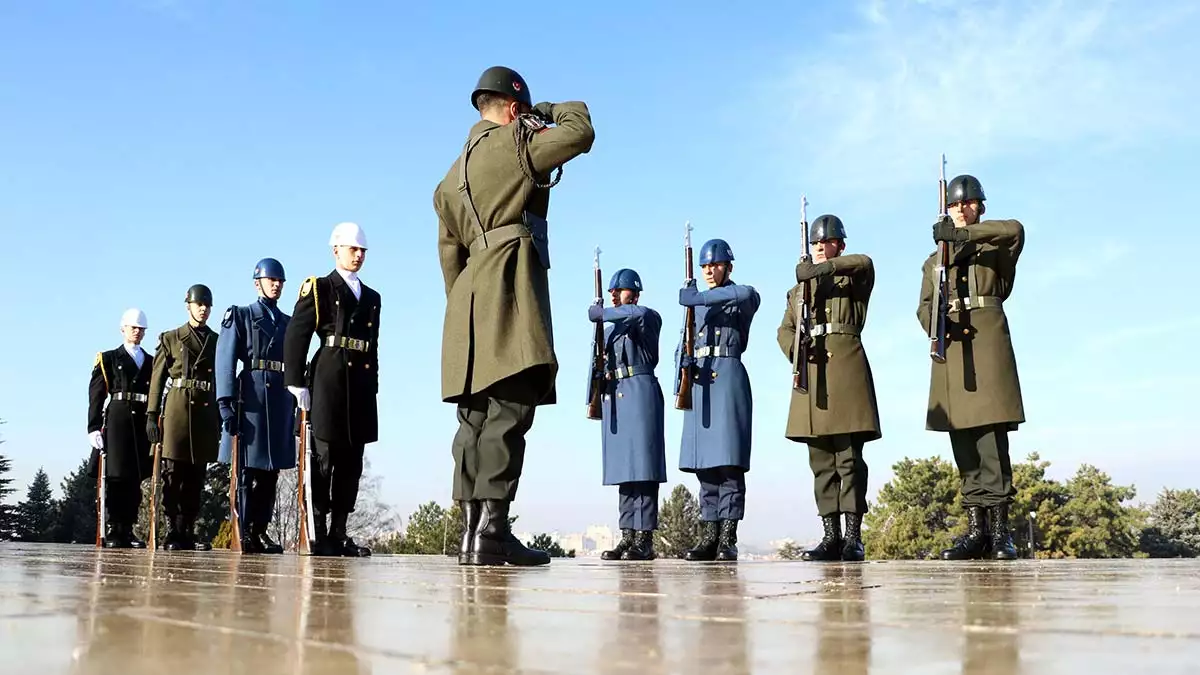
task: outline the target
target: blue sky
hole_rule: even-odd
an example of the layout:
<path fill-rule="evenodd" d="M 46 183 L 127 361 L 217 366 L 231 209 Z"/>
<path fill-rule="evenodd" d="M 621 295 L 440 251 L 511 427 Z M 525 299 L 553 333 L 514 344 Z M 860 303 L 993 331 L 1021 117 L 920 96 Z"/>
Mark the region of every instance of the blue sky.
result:
<path fill-rule="evenodd" d="M 186 320 L 182 294 L 194 282 L 211 286 L 219 312 L 254 299 L 250 273 L 259 257 L 277 257 L 289 272 L 284 304 L 291 306 L 303 277 L 333 268 L 326 242 L 333 224 L 350 219 L 363 225 L 372 246 L 361 277 L 384 296 L 380 441 L 367 449 L 386 498 L 404 517 L 423 500 L 449 501 L 454 408 L 439 401 L 439 354 L 444 303 L 431 195 L 477 118 L 467 99 L 480 70 L 495 63 L 516 67 L 538 100 L 586 100 L 597 136 L 592 152 L 568 165 L 551 198 L 552 291 L 561 403 L 538 411 L 517 506 L 524 529 L 576 531 L 591 523 L 616 524 L 616 489 L 600 486 L 599 428 L 584 416 L 592 248 L 601 245 L 604 270 L 635 267 L 648 287 L 642 301 L 664 315 L 663 352 L 671 354 L 678 336 L 682 224 L 691 219 L 697 244 L 718 235 L 730 241 L 737 258 L 734 280 L 755 286 L 764 297 L 745 358 L 755 391 L 755 439 L 743 539 L 810 538 L 819 534 L 804 447 L 782 439 L 791 378 L 774 338 L 799 250 L 798 196 L 807 193 L 810 219 L 830 211 L 845 220 L 849 249 L 875 258 L 877 281 L 864 342 L 875 373 L 884 437 L 867 447 L 872 495 L 889 477 L 891 464 L 906 455 L 951 457 L 946 436 L 923 431 L 929 362 L 915 310 L 937 197 L 938 154 L 947 153 L 949 176 L 968 171 L 983 180 L 990 216 L 1019 218 L 1028 237 L 1009 311 L 1029 422 L 1011 440 L 1016 459 L 1038 450 L 1061 478 L 1090 461 L 1150 499 L 1160 488 L 1200 486 L 1191 431 L 1200 369 L 1193 348 L 1200 315 L 1191 295 L 1190 256 L 1199 243 L 1191 207 L 1196 181 L 1200 9 L 1190 2 L 1058 2 L 890 2 L 714 4 L 505 7 L 475 3 L 255 3 L 130 0 L 110 3 L 5 3 L 0 6 L 0 214 L 9 284 L 0 304 L 0 429 L 21 490 L 40 465 L 57 482 L 86 455 L 86 385 L 95 352 L 120 344 L 116 321 L 128 305 L 145 309 L 151 325 L 147 343 Z M 677 463 L 680 413 L 667 407 L 668 466 Z M 670 485 L 693 477 L 672 470 Z"/>

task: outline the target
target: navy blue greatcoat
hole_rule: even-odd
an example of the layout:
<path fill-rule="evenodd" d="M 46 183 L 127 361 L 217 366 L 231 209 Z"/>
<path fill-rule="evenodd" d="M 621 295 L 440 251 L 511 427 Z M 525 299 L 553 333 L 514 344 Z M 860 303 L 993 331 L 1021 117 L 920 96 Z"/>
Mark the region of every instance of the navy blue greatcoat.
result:
<path fill-rule="evenodd" d="M 231 403 L 238 411 L 239 451 L 243 466 L 265 470 L 289 469 L 296 467 L 295 400 L 284 384 L 283 360 L 284 336 L 290 317 L 279 309 L 276 303 L 260 297 L 258 301 L 246 306 L 231 306 L 224 316 L 216 350 L 216 388 L 218 401 Z M 231 456 L 231 436 L 222 430 L 219 462 L 229 464 Z M 242 366 L 241 373 L 236 372 L 239 362 Z"/>
<path fill-rule="evenodd" d="M 637 305 L 623 305 L 601 309 L 598 305 L 589 309 L 589 316 L 593 321 L 600 319 L 611 324 L 605 328 L 606 381 L 602 401 L 602 427 L 603 485 L 612 485 L 630 482 L 666 482 L 664 414 L 664 395 L 654 372 L 659 360 L 659 337 L 662 323 L 660 315 L 651 309 Z"/>
<path fill-rule="evenodd" d="M 752 393 L 748 374 L 740 358 L 747 346 L 752 319 L 760 305 L 760 295 L 752 286 L 735 284 L 728 279 L 724 285 L 705 291 L 698 291 L 693 283 L 680 290 L 680 306 L 695 306 L 695 361 L 693 369 L 693 409 L 684 412 L 679 469 L 690 472 L 722 466 L 736 466 L 748 471 L 751 457 Z M 676 351 L 676 362 L 680 363 L 681 341 Z M 679 393 L 678 367 L 674 393 Z"/>

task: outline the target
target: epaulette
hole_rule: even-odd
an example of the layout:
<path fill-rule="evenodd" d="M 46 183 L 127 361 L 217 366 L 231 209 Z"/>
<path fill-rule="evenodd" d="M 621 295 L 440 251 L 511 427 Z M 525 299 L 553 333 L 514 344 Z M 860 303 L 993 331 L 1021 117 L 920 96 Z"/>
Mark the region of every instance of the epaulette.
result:
<path fill-rule="evenodd" d="M 97 352 L 94 367 L 98 365 L 100 368 L 105 384 L 106 390 L 109 385 L 107 375 L 104 367 L 103 356 L 103 352 Z"/>
<path fill-rule="evenodd" d="M 299 295 L 300 298 L 307 297 L 310 292 L 313 294 L 314 304 L 314 316 L 319 317 L 319 297 L 317 291 L 317 276 L 310 276 L 305 279 L 300 288 Z"/>
<path fill-rule="evenodd" d="M 221 323 L 224 328 L 228 328 L 232 326 L 233 322 L 233 317 L 237 307 L 234 305 L 228 308 L 222 319 Z"/>

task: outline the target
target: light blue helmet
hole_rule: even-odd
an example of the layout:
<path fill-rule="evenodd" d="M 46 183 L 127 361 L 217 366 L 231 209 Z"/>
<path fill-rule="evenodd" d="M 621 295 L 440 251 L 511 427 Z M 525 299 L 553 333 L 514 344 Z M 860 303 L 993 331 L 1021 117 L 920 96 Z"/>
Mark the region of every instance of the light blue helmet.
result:
<path fill-rule="evenodd" d="M 608 290 L 612 291 L 616 289 L 629 289 L 640 293 L 643 290 L 640 278 L 636 271 L 626 268 L 622 268 L 613 275 L 609 284 Z"/>
<path fill-rule="evenodd" d="M 281 263 L 275 259 L 271 258 L 264 258 L 257 263 L 254 272 L 253 279 L 267 278 L 276 279 L 282 281 L 286 281 L 284 269 Z"/>
<path fill-rule="evenodd" d="M 702 265 L 724 262 L 731 262 L 735 259 L 732 250 L 727 242 L 722 239 L 711 239 L 703 244 L 700 250 L 699 259 L 699 264 Z"/>

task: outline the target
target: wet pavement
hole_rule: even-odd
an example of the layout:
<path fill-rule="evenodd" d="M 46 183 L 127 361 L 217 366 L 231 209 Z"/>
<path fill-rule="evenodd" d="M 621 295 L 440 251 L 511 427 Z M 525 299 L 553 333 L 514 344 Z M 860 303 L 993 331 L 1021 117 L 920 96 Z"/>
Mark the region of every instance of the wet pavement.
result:
<path fill-rule="evenodd" d="M 442 556 L 381 556 L 359 559 L 235 555 L 227 552 L 98 551 L 91 547 L 0 543 L 0 671 L 7 673 L 95 673 L 187 675 L 193 673 L 752 673 L 1183 673 L 1200 671 L 1200 561 L 1019 561 L 1012 563 L 885 562 L 838 564 L 790 562 L 686 563 L 676 560 L 636 563 L 557 559 L 547 568 L 463 568 Z"/>

